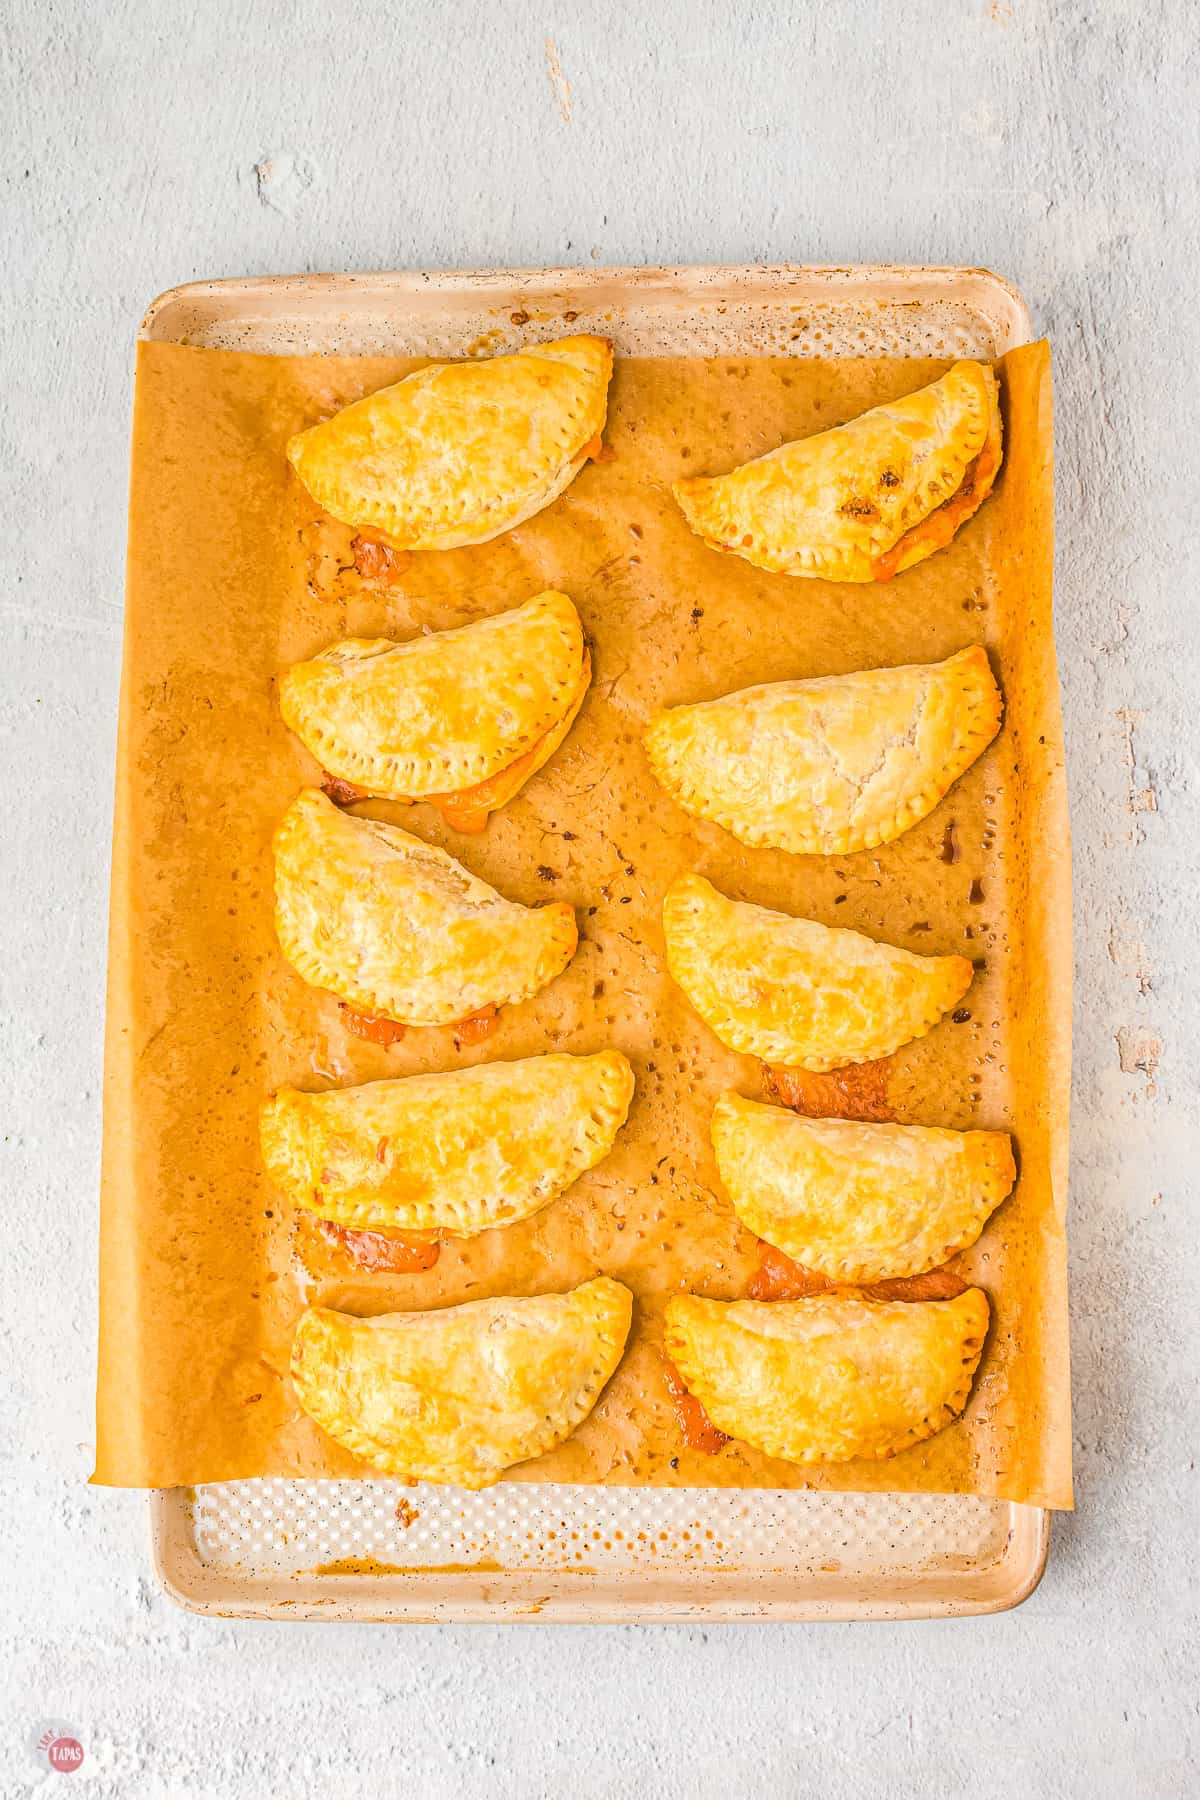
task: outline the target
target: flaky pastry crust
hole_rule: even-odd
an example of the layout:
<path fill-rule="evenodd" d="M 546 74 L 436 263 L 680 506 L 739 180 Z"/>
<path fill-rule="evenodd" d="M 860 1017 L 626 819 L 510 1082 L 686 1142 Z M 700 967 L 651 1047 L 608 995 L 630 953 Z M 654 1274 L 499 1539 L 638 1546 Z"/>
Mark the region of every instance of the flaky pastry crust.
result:
<path fill-rule="evenodd" d="M 432 364 L 361 400 L 288 440 L 287 455 L 303 485 L 324 509 L 346 524 L 375 531 L 401 550 L 445 549 L 482 543 L 526 521 L 562 493 L 583 466 L 605 424 L 613 348 L 606 338 L 580 335 L 491 359 Z"/>
<path fill-rule="evenodd" d="M 845 582 L 881 581 L 935 553 L 980 506 L 993 485 L 1003 455 L 997 382 L 991 369 L 976 361 L 959 361 L 935 382 L 905 397 L 870 410 L 840 426 L 786 444 L 724 475 L 680 479 L 671 489 L 691 528 L 713 548 L 733 553 L 766 571 Z"/>
<path fill-rule="evenodd" d="M 449 1233 L 463 1238 L 528 1217 L 558 1197 L 607 1155 L 627 1115 L 635 1081 L 627 1058 L 611 1048 L 586 1057 L 555 1053 L 319 1093 L 283 1088 L 263 1107 L 260 1130 L 264 1164 L 273 1183 L 293 1204 L 339 1224 L 358 1229 Z"/>
<path fill-rule="evenodd" d="M 1012 1189 L 1016 1174 L 1008 1133 L 803 1117 L 790 1110 L 726 1093 L 718 1099 L 711 1119 L 711 1135 L 721 1179 L 739 1216 L 748 1228 L 803 1267 L 836 1282 L 861 1284 L 916 1275 L 934 1268 L 976 1241 L 988 1219 Z"/>
<path fill-rule="evenodd" d="M 285 721 L 327 771 L 371 796 L 419 800 L 471 787 L 495 776 L 529 753 L 578 710 L 585 688 L 586 647 L 577 612 L 567 595 L 547 590 L 512 610 L 454 629 L 397 643 L 388 639 L 343 639 L 286 672 L 280 681 L 280 706 Z"/>
<path fill-rule="evenodd" d="M 746 845 L 813 854 L 845 854 L 889 843 L 927 815 L 996 736 L 1003 706 L 984 648 L 976 644 L 934 665 L 912 665 L 754 687 L 714 700 L 657 712 L 644 733 L 649 759 L 658 781 L 687 812 L 717 823 Z"/>
<path fill-rule="evenodd" d="M 631 1322 L 632 1295 L 622 1284 L 601 1276 L 563 1294 L 478 1300 L 439 1310 L 361 1318 L 319 1307 L 310 1308 L 299 1318 L 292 1350 L 291 1377 L 301 1406 L 317 1425 L 350 1452 L 390 1475 L 480 1489 L 496 1481 L 506 1468 L 545 1453 L 570 1435 L 587 1416 L 620 1360 Z"/>
<path fill-rule="evenodd" d="M 729 899 L 698 874 L 675 881 L 664 898 L 663 919 L 669 970 L 705 1022 L 728 1047 L 774 1064 L 819 1072 L 885 1057 L 907 1042 L 923 1035 L 962 997 L 974 976 L 973 963 L 959 956 L 921 956 L 858 934 Z"/>
<path fill-rule="evenodd" d="M 966 1404 L 988 1330 L 989 1304 L 982 1290 L 971 1287 L 956 1299 L 915 1303 L 871 1301 L 845 1290 L 791 1302 L 720 1302 L 688 1294 L 672 1297 L 667 1304 L 664 1349 L 717 1428 L 771 1455 L 795 1463 L 887 1458 L 937 1433 L 956 1418 Z"/>
<path fill-rule="evenodd" d="M 340 811 L 319 790 L 307 789 L 291 805 L 274 836 L 276 929 L 283 953 L 306 981 L 336 994 L 356 1008 L 413 1026 L 455 1023 L 485 1008 L 525 1000 L 559 974 L 573 956 L 579 938 L 573 908 L 560 902 L 532 909 L 507 900 L 445 853 L 397 827 Z"/>

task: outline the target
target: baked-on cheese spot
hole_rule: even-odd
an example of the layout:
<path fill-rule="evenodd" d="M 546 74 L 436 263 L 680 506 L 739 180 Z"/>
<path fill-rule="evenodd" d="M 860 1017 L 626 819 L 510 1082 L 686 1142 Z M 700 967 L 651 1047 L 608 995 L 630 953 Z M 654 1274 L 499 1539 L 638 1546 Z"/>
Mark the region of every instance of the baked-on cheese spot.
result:
<path fill-rule="evenodd" d="M 927 815 L 991 742 L 999 728 L 1003 704 L 984 649 L 977 644 L 937 664 L 883 668 L 846 675 L 762 685 L 713 700 L 656 713 L 644 739 L 656 778 L 686 812 L 714 822 L 751 847 L 776 847 L 793 853 L 846 854 L 890 842 Z"/>
<path fill-rule="evenodd" d="M 692 874 L 673 883 L 664 898 L 663 919 L 669 971 L 704 1021 L 732 1049 L 781 1066 L 798 1066 L 817 1072 L 885 1057 L 908 1041 L 923 1035 L 961 998 L 973 979 L 973 963 L 959 956 L 920 956 L 849 931 L 728 899 L 702 877 Z"/>
<path fill-rule="evenodd" d="M 327 772 L 369 795 L 405 800 L 467 800 L 458 790 L 475 789 L 521 764 L 515 790 L 548 758 L 547 740 L 561 741 L 585 694 L 589 667 L 582 626 L 568 596 L 547 590 L 514 609 L 458 628 L 397 643 L 387 639 L 344 639 L 287 671 L 279 683 L 283 718 Z"/>
<path fill-rule="evenodd" d="M 856 1284 L 916 1275 L 934 1268 L 976 1241 L 989 1217 L 1011 1191 L 1016 1173 L 1008 1133 L 800 1117 L 791 1111 L 726 1093 L 718 1100 L 711 1121 L 711 1135 L 720 1175 L 738 1216 L 755 1233 L 804 1267 L 832 1280 Z"/>
<path fill-rule="evenodd" d="M 557 1053 L 319 1093 L 282 1088 L 261 1112 L 263 1162 L 273 1183 L 293 1204 L 344 1226 L 387 1231 L 444 1231 L 463 1238 L 528 1217 L 559 1196 L 607 1155 L 627 1115 L 635 1080 L 626 1057 L 611 1049 L 583 1057 Z"/>
<path fill-rule="evenodd" d="M 667 1303 L 664 1349 L 717 1428 L 771 1455 L 797 1463 L 888 1457 L 935 1434 L 952 1421 L 966 1404 L 988 1328 L 990 1306 L 982 1290 L 973 1287 L 955 1299 L 914 1303 L 870 1301 L 847 1290 L 790 1302 L 718 1302 L 688 1294 L 672 1297 Z"/>
<path fill-rule="evenodd" d="M 289 440 L 287 455 L 304 487 L 327 512 L 348 525 L 371 529 L 399 550 L 445 549 L 482 543 L 526 521 L 561 494 L 588 459 L 604 426 L 613 357 L 608 339 L 578 335 L 493 359 L 433 364 L 357 402 Z"/>
<path fill-rule="evenodd" d="M 506 1468 L 540 1455 L 565 1440 L 587 1416 L 620 1360 L 631 1322 L 632 1294 L 620 1283 L 600 1276 L 565 1294 L 476 1300 L 441 1310 L 361 1318 L 318 1307 L 308 1309 L 297 1324 L 290 1372 L 300 1404 L 317 1425 L 352 1453 L 388 1474 L 478 1489 L 494 1483 Z"/>
<path fill-rule="evenodd" d="M 445 853 L 397 827 L 344 813 L 316 789 L 307 789 L 290 806 L 274 836 L 276 928 L 283 953 L 306 981 L 336 994 L 356 1008 L 415 1026 L 455 1023 L 489 1005 L 503 1005 L 528 998 L 559 974 L 573 956 L 578 940 L 574 910 L 564 902 L 529 908 L 507 900 Z"/>
<path fill-rule="evenodd" d="M 996 380 L 991 369 L 975 361 L 959 361 L 939 380 L 899 400 L 876 407 L 843 425 L 782 446 L 722 476 L 685 478 L 671 489 L 691 528 L 714 548 L 731 552 L 767 571 L 846 582 L 885 580 L 941 549 L 988 496 L 1000 466 L 1002 429 Z"/>

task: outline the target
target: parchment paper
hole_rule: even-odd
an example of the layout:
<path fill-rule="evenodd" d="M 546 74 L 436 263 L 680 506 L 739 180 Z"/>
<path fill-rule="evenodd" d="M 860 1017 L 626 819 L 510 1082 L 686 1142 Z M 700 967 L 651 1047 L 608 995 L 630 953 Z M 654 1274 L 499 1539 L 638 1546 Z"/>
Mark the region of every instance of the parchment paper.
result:
<path fill-rule="evenodd" d="M 1062 1508 L 1072 1504 L 1064 1227 L 1070 1004 L 1070 902 L 1066 809 L 1051 613 L 1051 406 L 1048 350 L 1035 344 L 1003 359 L 1007 457 L 997 491 L 949 549 L 885 586 L 841 586 L 772 576 L 707 550 L 686 527 L 665 486 L 679 473 L 718 470 L 928 382 L 946 365 L 915 360 L 618 360 L 605 439 L 609 450 L 543 515 L 485 547 L 412 556 L 391 585 L 355 573 L 349 531 L 324 518 L 287 469 L 287 435 L 417 365 L 394 359 L 272 357 L 144 343 L 139 349 L 112 897 L 101 1266 L 97 1482 L 168 1486 L 251 1476 L 369 1474 L 300 1414 L 287 1374 L 291 1331 L 309 1301 L 367 1312 L 438 1306 L 481 1295 L 560 1290 L 602 1271 L 629 1283 L 638 1303 L 627 1357 L 588 1421 L 564 1446 L 509 1475 L 516 1480 L 974 1492 Z M 947 1020 L 892 1061 L 888 1097 L 900 1121 L 1012 1129 L 1021 1164 L 1018 1188 L 956 1268 L 988 1290 L 994 1323 L 965 1417 L 929 1442 L 889 1461 L 800 1469 L 733 1442 L 711 1457 L 683 1445 L 660 1354 L 662 1304 L 676 1290 L 740 1297 L 758 1265 L 758 1248 L 720 1189 L 706 1128 L 722 1088 L 762 1093 L 762 1067 L 721 1047 L 666 976 L 658 908 L 669 880 L 695 867 L 732 895 L 866 932 L 924 953 L 959 951 L 982 962 L 961 1023 Z M 347 1034 L 334 999 L 306 986 L 282 959 L 272 932 L 271 832 L 293 795 L 320 773 L 278 718 L 274 684 L 281 669 L 344 634 L 403 636 L 456 625 L 516 604 L 548 585 L 572 595 L 593 643 L 594 683 L 574 729 L 551 763 L 477 839 L 450 834 L 430 807 L 365 806 L 440 844 L 513 899 L 572 901 L 582 944 L 566 974 L 530 1002 L 503 1010 L 493 1038 L 460 1048 L 451 1029 L 413 1032 L 387 1050 Z M 609 1159 L 534 1219 L 443 1250 L 431 1272 L 359 1274 L 272 1191 L 258 1164 L 257 1109 L 277 1084 L 316 1088 L 611 1042 L 631 1057 L 639 1083 L 629 1121 Z M 716 827 L 689 820 L 652 782 L 638 736 L 651 709 L 764 681 L 936 658 L 977 640 L 987 643 L 1008 700 L 1002 735 L 928 820 L 880 851 L 826 859 L 744 849 Z"/>

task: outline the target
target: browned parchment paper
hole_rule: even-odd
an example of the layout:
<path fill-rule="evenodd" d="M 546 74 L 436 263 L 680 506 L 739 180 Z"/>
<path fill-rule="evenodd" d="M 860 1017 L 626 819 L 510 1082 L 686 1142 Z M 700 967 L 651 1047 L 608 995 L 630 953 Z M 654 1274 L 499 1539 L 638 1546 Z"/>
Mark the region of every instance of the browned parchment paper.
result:
<path fill-rule="evenodd" d="M 1004 359 L 1007 459 L 997 491 L 949 549 L 887 586 L 840 586 L 775 577 L 709 551 L 688 531 L 665 486 L 677 473 L 721 468 L 926 383 L 945 365 L 912 360 L 618 360 L 603 459 L 533 522 L 483 547 L 414 556 L 391 586 L 353 571 L 350 532 L 324 518 L 291 476 L 282 451 L 287 435 L 414 366 L 401 360 L 271 357 L 143 343 L 138 366 L 112 904 L 102 1229 L 97 1481 L 168 1486 L 248 1476 L 365 1474 L 299 1412 L 287 1374 L 291 1329 L 307 1301 L 367 1311 L 430 1307 L 490 1294 L 562 1289 L 602 1270 L 629 1283 L 638 1300 L 629 1352 L 589 1421 L 563 1446 L 509 1478 L 546 1481 L 965 1491 L 1060 1507 L 1071 1505 L 1064 1234 L 1071 957 L 1067 825 L 1051 614 L 1051 398 L 1047 347 L 1031 346 Z M 958 1268 L 989 1291 L 994 1323 L 967 1415 L 933 1440 L 887 1462 L 800 1469 L 732 1443 L 709 1457 L 682 1444 L 659 1353 L 662 1304 L 675 1290 L 740 1297 L 759 1257 L 720 1189 L 706 1132 L 713 1099 L 728 1084 L 758 1095 L 761 1067 L 722 1048 L 666 977 L 658 907 L 669 880 L 695 867 L 729 893 L 929 952 L 960 951 L 982 962 L 962 1022 L 947 1021 L 893 1059 L 889 1098 L 901 1121 L 1012 1128 L 1019 1148 L 1020 1184 Z M 491 1040 L 460 1049 L 450 1029 L 413 1032 L 390 1050 L 348 1036 L 332 998 L 304 986 L 273 940 L 269 838 L 288 801 L 319 772 L 279 721 L 273 684 L 281 668 L 345 633 L 399 636 L 456 625 L 512 605 L 550 584 L 573 596 L 594 645 L 594 685 L 565 747 L 481 838 L 454 837 L 430 808 L 367 807 L 443 845 L 510 897 L 576 905 L 582 945 L 567 973 L 531 1002 L 504 1010 Z M 611 1042 L 631 1057 L 639 1083 L 629 1123 L 607 1161 L 534 1219 L 443 1250 L 435 1270 L 410 1275 L 359 1274 L 273 1194 L 258 1165 L 257 1108 L 278 1083 L 319 1087 Z M 1008 696 L 1003 733 L 929 820 L 879 852 L 825 859 L 743 849 L 716 827 L 690 821 L 651 781 L 638 736 L 651 708 L 765 681 L 937 658 L 982 638 Z M 950 821 L 959 860 L 943 860 Z"/>

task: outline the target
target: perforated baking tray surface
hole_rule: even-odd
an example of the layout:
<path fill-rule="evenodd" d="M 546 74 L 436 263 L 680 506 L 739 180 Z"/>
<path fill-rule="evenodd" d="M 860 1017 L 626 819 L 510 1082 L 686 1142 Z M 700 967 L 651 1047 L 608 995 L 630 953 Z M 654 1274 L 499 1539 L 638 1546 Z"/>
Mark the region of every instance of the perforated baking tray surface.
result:
<path fill-rule="evenodd" d="M 479 1494 L 382 1480 L 310 1481 L 271 1479 L 158 1491 L 151 1500 L 155 1566 L 169 1594 L 185 1607 L 224 1615 L 361 1620 L 621 1620 L 881 1618 L 995 1611 L 1017 1604 L 1037 1585 L 1048 1549 L 1049 1515 L 1040 1509 L 974 1497 L 504 1485 Z M 468 272 L 267 278 L 192 284 L 161 296 L 146 315 L 142 335 L 151 340 L 270 353 L 462 355 L 473 345 L 497 354 L 527 340 L 540 315 L 611 336 L 618 354 L 995 357 L 1030 338 L 1028 310 L 1013 289 L 983 270 L 788 267 Z"/>

